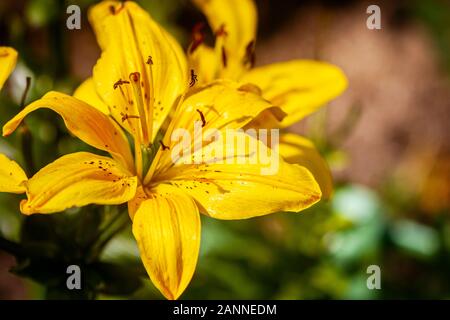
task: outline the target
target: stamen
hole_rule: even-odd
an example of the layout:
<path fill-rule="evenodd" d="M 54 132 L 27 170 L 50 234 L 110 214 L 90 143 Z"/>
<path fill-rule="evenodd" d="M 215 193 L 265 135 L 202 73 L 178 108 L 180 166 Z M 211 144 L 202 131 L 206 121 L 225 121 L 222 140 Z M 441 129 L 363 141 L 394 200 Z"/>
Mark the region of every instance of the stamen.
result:
<path fill-rule="evenodd" d="M 223 45 L 221 49 L 221 54 L 223 67 L 225 67 L 226 69 L 227 65 L 227 55 L 225 49 L 225 48 Z"/>
<path fill-rule="evenodd" d="M 225 24 L 222 24 L 219 28 L 215 33 L 216 37 L 223 36 L 227 36 L 228 34 L 225 28 Z"/>
<path fill-rule="evenodd" d="M 130 104 L 132 104 L 132 100 L 130 103 L 131 98 L 130 100 L 128 89 L 126 92 L 126 95 L 122 87 L 123 84 L 129 84 L 130 82 L 125 80 L 120 79 L 112 85 L 115 91 L 118 87 L 119 89 L 121 94 L 124 101 Z M 128 111 L 128 108 L 127 109 Z"/>
<path fill-rule="evenodd" d="M 199 45 L 203 43 L 204 41 L 205 36 L 203 32 L 204 24 L 205 23 L 201 22 L 195 25 L 192 30 L 192 39 L 191 44 L 189 48 L 189 53 L 191 54 L 197 49 Z"/>
<path fill-rule="evenodd" d="M 195 110 L 199 113 L 199 114 L 201 118 L 202 124 L 202 128 L 206 125 L 206 121 L 203 112 L 198 109 Z"/>
<path fill-rule="evenodd" d="M 149 142 L 149 135 L 147 122 L 147 118 L 145 112 L 144 102 L 141 88 L 140 83 L 140 73 L 138 72 L 133 72 L 135 73 L 131 73 L 129 77 L 133 88 L 134 94 L 134 96 L 138 109 L 140 121 L 142 134 L 143 138 L 143 142 L 147 145 Z"/>
<path fill-rule="evenodd" d="M 159 142 L 161 146 L 163 151 L 166 150 L 170 150 L 170 147 L 169 147 L 165 145 L 164 144 L 161 139 Z"/>
<path fill-rule="evenodd" d="M 114 5 L 110 5 L 109 8 L 111 14 L 115 15 L 119 13 L 124 7 L 124 3 L 123 2 L 119 5 L 121 6 L 116 10 L 116 9 Z"/>
<path fill-rule="evenodd" d="M 249 65 L 250 69 L 254 67 L 256 58 L 255 53 L 255 41 L 253 40 L 251 41 L 250 41 L 246 47 L 246 51 L 244 59 L 244 65 Z"/>
<path fill-rule="evenodd" d="M 119 79 L 117 82 L 115 82 L 113 86 L 114 90 L 118 88 L 120 86 L 124 84 L 129 84 L 130 82 L 128 81 Z"/>
<path fill-rule="evenodd" d="M 192 68 L 190 71 L 191 76 L 191 80 L 189 86 L 192 87 L 194 86 L 197 81 L 198 81 L 197 76 Z"/>
<path fill-rule="evenodd" d="M 144 98 L 148 105 L 147 110 L 147 116 L 149 120 L 148 126 L 148 135 L 150 140 L 153 139 L 153 130 L 154 102 L 156 98 L 154 94 L 154 90 L 153 75 L 152 67 L 154 63 L 153 58 L 150 54 L 147 59 L 148 71 L 146 79 L 148 79 L 148 91 L 149 92 L 145 91 Z"/>
<path fill-rule="evenodd" d="M 141 118 L 137 115 L 131 115 L 125 114 L 121 112 L 120 115 L 123 117 L 121 118 L 122 122 L 123 122 L 129 119 L 134 118 L 138 119 Z"/>

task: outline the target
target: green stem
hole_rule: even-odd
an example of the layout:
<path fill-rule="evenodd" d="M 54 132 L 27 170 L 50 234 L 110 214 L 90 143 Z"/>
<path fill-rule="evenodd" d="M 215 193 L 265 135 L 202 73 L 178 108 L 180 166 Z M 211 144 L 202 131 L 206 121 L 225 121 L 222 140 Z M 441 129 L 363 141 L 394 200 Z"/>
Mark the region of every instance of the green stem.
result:
<path fill-rule="evenodd" d="M 34 173 L 35 169 L 33 158 L 32 149 L 32 136 L 30 131 L 26 123 L 22 123 L 20 128 L 21 138 L 21 143 L 23 155 L 26 167 L 27 174 L 30 176 Z M 20 104 L 20 108 L 23 109 L 25 105 L 26 99 L 28 95 L 29 90 L 31 86 L 31 77 L 26 77 L 26 86 L 22 95 Z"/>
<path fill-rule="evenodd" d="M 113 216 L 105 227 L 100 230 L 98 236 L 92 241 L 90 253 L 87 259 L 88 263 L 93 261 L 98 258 L 104 248 L 111 239 L 119 233 L 124 230 L 124 229 L 128 224 L 128 216 L 126 211 L 117 211 L 115 215 Z"/>

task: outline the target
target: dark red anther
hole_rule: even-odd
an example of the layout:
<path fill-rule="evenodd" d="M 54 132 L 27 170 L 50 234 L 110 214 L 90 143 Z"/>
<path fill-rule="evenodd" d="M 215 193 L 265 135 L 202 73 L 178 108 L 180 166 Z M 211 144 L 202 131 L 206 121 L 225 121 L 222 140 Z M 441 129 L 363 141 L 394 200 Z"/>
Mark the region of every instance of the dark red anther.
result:
<path fill-rule="evenodd" d="M 153 65 L 153 61 L 152 56 L 148 56 L 148 58 L 146 62 L 146 64 L 151 65 Z"/>
<path fill-rule="evenodd" d="M 225 47 L 222 46 L 221 53 L 223 67 L 225 67 L 226 69 L 227 65 L 227 56 L 226 52 Z"/>
<path fill-rule="evenodd" d="M 201 118 L 202 124 L 202 128 L 206 125 L 206 121 L 203 112 L 198 109 L 195 110 L 199 113 L 199 114 Z"/>
<path fill-rule="evenodd" d="M 121 85 L 125 84 L 129 84 L 130 82 L 128 81 L 119 79 L 115 84 L 114 82 L 113 88 L 116 89 Z"/>
<path fill-rule="evenodd" d="M 119 13 L 124 7 L 124 3 L 122 2 L 120 5 L 120 7 L 116 9 L 114 5 L 110 5 L 109 8 L 111 14 L 115 15 Z"/>
<path fill-rule="evenodd" d="M 251 41 L 250 41 L 246 47 L 246 53 L 244 59 L 244 63 L 245 65 L 249 65 L 250 69 L 254 67 L 256 58 L 255 53 L 255 41 L 253 40 Z"/>
<path fill-rule="evenodd" d="M 170 148 L 168 146 L 164 145 L 164 144 L 161 139 L 159 142 L 161 146 L 163 151 L 166 150 L 170 150 Z"/>
<path fill-rule="evenodd" d="M 122 122 L 126 121 L 127 119 L 134 118 L 139 119 L 140 117 L 136 115 L 130 115 L 121 113 L 122 118 L 121 119 Z"/>
<path fill-rule="evenodd" d="M 203 22 L 196 23 L 192 30 L 192 37 L 191 44 L 189 48 L 189 53 L 191 54 L 197 49 L 199 45 L 203 43 L 205 36 L 203 32 L 204 24 Z"/>
<path fill-rule="evenodd" d="M 190 72 L 191 77 L 190 84 L 189 83 L 190 87 L 193 87 L 197 81 L 198 79 L 197 80 L 197 75 L 195 73 L 193 69 L 191 69 Z"/>
<path fill-rule="evenodd" d="M 225 28 L 225 24 L 222 24 L 219 28 L 215 33 L 216 37 L 223 36 L 227 36 L 228 34 Z"/>

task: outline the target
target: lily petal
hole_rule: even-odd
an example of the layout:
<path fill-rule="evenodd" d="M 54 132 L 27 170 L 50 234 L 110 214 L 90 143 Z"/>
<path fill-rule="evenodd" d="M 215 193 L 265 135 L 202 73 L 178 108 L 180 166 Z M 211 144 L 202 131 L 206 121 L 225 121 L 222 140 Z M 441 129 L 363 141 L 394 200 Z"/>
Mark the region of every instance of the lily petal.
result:
<path fill-rule="evenodd" d="M 231 129 L 238 129 L 243 127 L 260 114 L 264 110 L 273 108 L 283 112 L 278 108 L 274 107 L 270 102 L 264 99 L 257 93 L 251 91 L 245 86 L 241 86 L 235 82 L 227 80 L 217 80 L 202 87 L 186 96 L 181 106 L 179 117 L 175 117 L 174 128 L 183 128 L 192 133 L 195 127 L 195 122 L 204 122 L 202 125 L 203 130 L 214 129 L 220 130 Z"/>
<path fill-rule="evenodd" d="M 80 84 L 78 88 L 75 91 L 73 95 L 76 98 L 83 101 L 99 110 L 100 111 L 108 116 L 110 113 L 108 107 L 103 101 L 98 94 L 96 90 L 95 84 L 91 76 Z"/>
<path fill-rule="evenodd" d="M 255 4 L 252 0 L 194 0 L 194 2 L 205 15 L 211 28 L 216 35 L 216 45 L 217 61 L 222 67 L 221 78 L 234 79 L 236 80 L 240 75 L 248 66 L 248 51 L 249 46 L 253 46 L 256 38 L 257 18 L 257 12 Z"/>
<path fill-rule="evenodd" d="M 13 48 L 7 47 L 0 47 L 0 90 L 1 90 L 5 82 L 15 67 L 17 59 L 17 52 Z"/>
<path fill-rule="evenodd" d="M 84 152 L 80 152 L 63 156 L 40 170 L 31 178 L 26 183 L 28 199 L 21 202 L 21 210 L 23 214 L 42 213 L 52 213 L 62 211 L 68 208 L 84 206 L 90 204 L 100 204 L 104 205 L 125 203 L 135 196 L 137 185 L 137 178 L 131 174 L 117 162 L 110 158 Z"/>
<path fill-rule="evenodd" d="M 25 184 L 27 177 L 25 173 L 21 167 L 14 161 L 2 154 L 0 154 L 0 192 L 18 193 L 18 194 L 26 192 Z"/>
<path fill-rule="evenodd" d="M 217 80 L 212 83 L 191 91 L 190 95 L 187 95 L 172 123 L 172 130 L 168 130 L 163 142 L 171 148 L 180 141 L 176 139 L 171 139 L 176 129 L 186 130 L 190 134 L 193 144 L 199 136 L 201 130 L 194 130 L 200 126 L 202 132 L 206 132 L 211 129 L 223 131 L 227 129 L 239 129 L 243 127 L 265 110 L 272 108 L 282 112 L 279 108 L 275 107 L 255 93 L 250 91 L 245 87 L 239 87 L 238 83 L 227 80 Z M 163 170 L 168 164 L 172 163 L 170 152 L 164 152 L 165 156 L 158 163 L 158 170 Z"/>
<path fill-rule="evenodd" d="M 300 120 L 306 116 L 314 112 L 328 102 L 341 94 L 347 87 L 347 80 L 343 72 L 337 67 L 333 65 L 321 62 L 305 60 L 294 60 L 292 61 L 272 64 L 265 66 L 256 68 L 251 70 L 242 77 L 239 81 L 252 83 L 256 85 L 261 89 L 264 98 L 270 101 L 275 105 L 281 107 L 287 115 L 280 124 L 282 127 L 286 127 Z"/>
<path fill-rule="evenodd" d="M 133 233 L 137 241 L 143 263 L 152 281 L 165 297 L 169 299 L 177 299 L 186 288 L 194 273 L 200 248 L 201 226 L 198 209 L 193 199 L 172 187 L 162 185 L 151 191 L 148 200 L 142 202 L 134 217 L 133 224 Z"/>
<path fill-rule="evenodd" d="M 58 113 L 63 119 L 68 130 L 83 141 L 94 147 L 108 152 L 116 159 L 120 161 L 130 169 L 133 168 L 133 161 L 128 141 L 125 135 L 118 125 L 106 115 L 82 101 L 62 93 L 54 92 L 49 92 L 42 98 L 32 103 L 26 107 L 12 119 L 3 126 L 3 136 L 10 135 L 20 124 L 25 117 L 30 113 L 41 108 L 48 108 Z"/>
<path fill-rule="evenodd" d="M 153 182 L 158 183 L 166 183 L 185 191 L 197 201 L 201 212 L 218 219 L 243 219 L 283 211 L 298 212 L 309 207 L 321 199 L 321 189 L 307 168 L 299 165 L 288 164 L 277 154 L 266 146 L 263 142 L 244 133 L 237 133 L 239 137 L 245 141 L 245 148 L 235 148 L 234 144 L 223 137 L 200 150 L 193 156 L 203 158 L 200 164 L 186 163 L 182 159 L 168 170 L 154 177 Z M 220 157 L 218 151 L 222 149 Z M 263 159 L 261 155 L 268 157 Z"/>
<path fill-rule="evenodd" d="M 194 71 L 197 76 L 199 84 L 205 84 L 209 83 L 215 79 L 217 75 L 217 61 L 215 53 L 213 49 L 208 46 L 201 44 L 196 48 L 194 52 L 188 55 L 190 68 Z"/>
<path fill-rule="evenodd" d="M 134 135 L 142 134 L 147 143 L 155 136 L 159 128 L 181 94 L 185 92 L 189 83 L 186 60 L 183 50 L 170 34 L 155 22 L 147 12 L 132 2 L 104 1 L 92 7 L 89 13 L 90 21 L 93 26 L 103 52 L 94 69 L 93 76 L 96 90 L 104 102 L 110 107 L 111 113 L 118 122 Z M 136 83 L 134 88 L 130 78 L 131 74 L 135 75 Z M 152 138 L 144 135 L 152 131 Z M 139 91 L 138 95 L 135 90 Z"/>
<path fill-rule="evenodd" d="M 280 137 L 279 154 L 289 163 L 298 164 L 307 168 L 313 175 L 320 186 L 322 193 L 324 199 L 328 199 L 331 197 L 333 190 L 333 181 L 331 173 L 327 163 L 326 162 L 317 150 L 312 142 L 304 137 L 298 135 L 296 134 L 288 133 L 286 134 L 281 134 Z"/>

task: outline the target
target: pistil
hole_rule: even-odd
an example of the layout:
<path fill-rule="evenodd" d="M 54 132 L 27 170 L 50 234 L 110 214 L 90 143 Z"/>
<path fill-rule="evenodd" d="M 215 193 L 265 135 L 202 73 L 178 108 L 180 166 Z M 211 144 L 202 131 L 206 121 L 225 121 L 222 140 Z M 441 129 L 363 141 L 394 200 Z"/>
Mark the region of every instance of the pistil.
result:
<path fill-rule="evenodd" d="M 140 141 L 146 145 L 144 146 L 149 146 L 151 132 L 149 132 L 149 126 L 147 121 L 147 117 L 145 112 L 144 99 L 141 88 L 140 81 L 140 72 L 135 72 L 130 74 L 129 78 L 133 89 L 134 97 L 136 102 L 140 120 L 141 131 L 142 135 L 142 141 Z M 148 115 L 151 122 L 151 118 L 152 120 L 151 114 Z"/>

